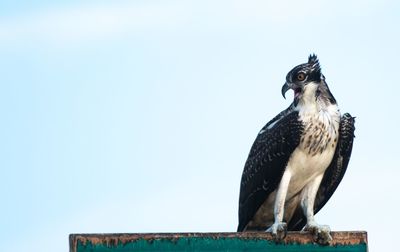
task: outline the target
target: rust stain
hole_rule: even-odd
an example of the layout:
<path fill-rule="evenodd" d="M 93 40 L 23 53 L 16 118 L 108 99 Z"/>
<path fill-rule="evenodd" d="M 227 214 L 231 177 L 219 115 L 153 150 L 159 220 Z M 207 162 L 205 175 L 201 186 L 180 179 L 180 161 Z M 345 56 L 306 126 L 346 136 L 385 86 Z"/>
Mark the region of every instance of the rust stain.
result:
<path fill-rule="evenodd" d="M 275 241 L 270 233 L 264 232 L 244 232 L 240 233 L 146 233 L 124 234 L 71 234 L 69 238 L 70 242 L 70 252 L 75 252 L 79 241 L 84 247 L 88 243 L 95 245 L 104 245 L 108 247 L 114 247 L 118 245 L 123 245 L 141 240 L 145 240 L 151 243 L 156 240 L 169 240 L 175 243 L 181 238 L 200 238 L 223 239 L 263 240 Z M 329 246 L 344 245 L 348 245 L 367 244 L 367 233 L 364 231 L 354 231 L 350 232 L 331 232 L 333 240 Z M 308 232 L 289 232 L 282 243 L 285 244 L 290 244 L 294 243 L 299 244 L 307 244 L 314 243 L 312 235 Z"/>

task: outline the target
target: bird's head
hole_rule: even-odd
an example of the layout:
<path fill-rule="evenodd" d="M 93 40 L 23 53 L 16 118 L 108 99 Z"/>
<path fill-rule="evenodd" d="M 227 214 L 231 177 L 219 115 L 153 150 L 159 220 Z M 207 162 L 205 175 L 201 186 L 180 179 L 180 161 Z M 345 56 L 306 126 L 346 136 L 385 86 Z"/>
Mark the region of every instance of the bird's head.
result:
<path fill-rule="evenodd" d="M 295 67 L 287 74 L 286 78 L 286 82 L 283 86 L 281 91 L 284 98 L 285 98 L 285 93 L 290 89 L 294 90 L 294 99 L 296 104 L 305 94 L 306 89 L 312 90 L 314 95 L 318 87 L 322 80 L 324 80 L 324 76 L 321 74 L 321 70 L 319 62 L 316 55 L 313 54 L 308 57 L 308 62 Z"/>

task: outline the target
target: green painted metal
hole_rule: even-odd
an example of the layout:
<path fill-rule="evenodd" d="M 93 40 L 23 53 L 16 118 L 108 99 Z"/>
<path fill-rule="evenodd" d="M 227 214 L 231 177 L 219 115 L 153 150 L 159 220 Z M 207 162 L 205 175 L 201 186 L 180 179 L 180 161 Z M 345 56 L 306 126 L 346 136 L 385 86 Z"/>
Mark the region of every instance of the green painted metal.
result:
<path fill-rule="evenodd" d="M 367 241 L 365 232 L 354 232 L 350 233 L 342 232 L 333 235 L 334 241 L 332 245 L 326 246 L 315 244 L 310 234 L 294 234 L 288 235 L 287 240 L 281 243 L 276 243 L 271 236 L 258 233 L 253 235 L 240 233 L 197 233 L 175 234 L 132 234 L 70 235 L 70 252 L 121 252 L 144 251 L 230 251 L 234 252 L 245 251 L 259 251 L 282 252 L 295 251 L 320 252 L 333 252 L 337 251 L 350 252 L 367 252 Z"/>

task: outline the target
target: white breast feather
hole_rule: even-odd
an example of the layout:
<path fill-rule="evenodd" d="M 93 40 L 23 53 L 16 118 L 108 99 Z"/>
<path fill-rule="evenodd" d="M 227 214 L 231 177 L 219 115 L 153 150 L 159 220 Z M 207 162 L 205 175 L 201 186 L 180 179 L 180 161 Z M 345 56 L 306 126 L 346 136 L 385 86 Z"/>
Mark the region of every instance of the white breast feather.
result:
<path fill-rule="evenodd" d="M 338 136 L 338 131 L 340 118 L 340 114 L 337 104 L 323 107 L 314 100 L 313 102 L 306 101 L 303 106 L 299 106 L 299 112 L 300 120 L 304 122 L 305 127 L 305 131 L 300 143 L 291 156 L 288 163 L 287 168 L 291 173 L 292 175 L 287 194 L 287 199 L 298 193 L 302 188 L 319 175 L 323 174 L 329 165 L 333 157 L 336 147 Z M 304 95 L 307 95 L 306 91 Z"/>

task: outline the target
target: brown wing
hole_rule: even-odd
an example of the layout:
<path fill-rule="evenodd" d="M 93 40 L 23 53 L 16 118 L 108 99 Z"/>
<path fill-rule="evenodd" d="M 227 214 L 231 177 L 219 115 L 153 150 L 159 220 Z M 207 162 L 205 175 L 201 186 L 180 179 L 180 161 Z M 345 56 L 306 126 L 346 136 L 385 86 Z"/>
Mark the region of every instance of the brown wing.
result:
<path fill-rule="evenodd" d="M 259 133 L 252 147 L 245 165 L 241 181 L 239 204 L 239 219 L 238 232 L 243 231 L 248 223 L 253 217 L 258 209 L 267 198 L 269 194 L 276 189 L 280 181 L 290 156 L 299 143 L 303 129 L 303 125 L 298 119 L 298 111 L 293 111 L 289 108 L 270 121 Z"/>

